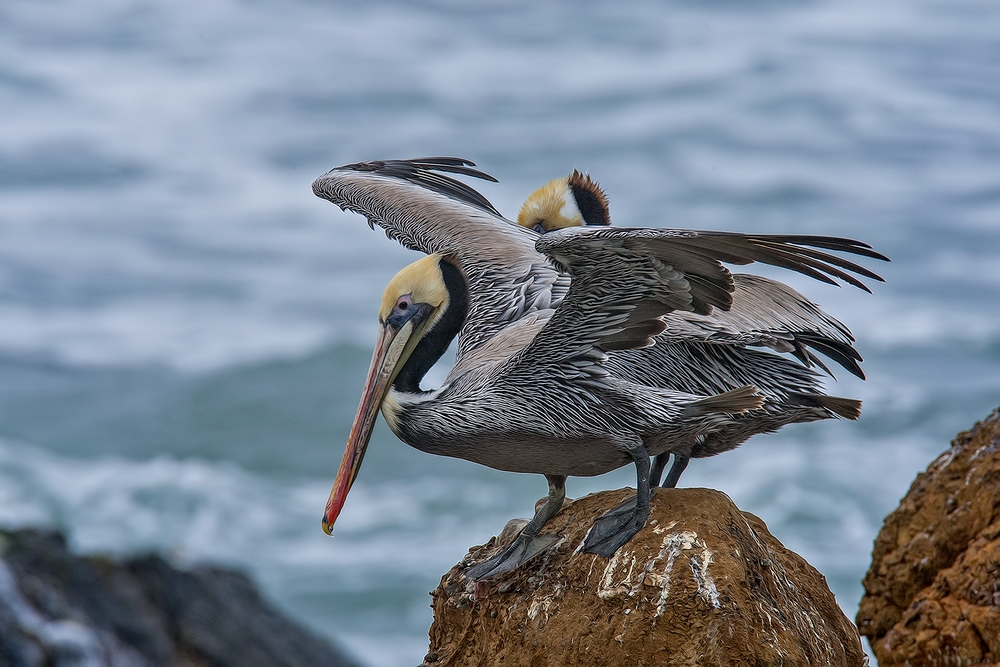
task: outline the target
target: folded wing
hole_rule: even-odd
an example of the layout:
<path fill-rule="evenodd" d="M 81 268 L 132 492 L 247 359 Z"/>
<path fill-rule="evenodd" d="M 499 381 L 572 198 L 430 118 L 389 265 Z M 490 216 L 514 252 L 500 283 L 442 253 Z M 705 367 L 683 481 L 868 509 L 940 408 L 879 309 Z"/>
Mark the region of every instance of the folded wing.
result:
<path fill-rule="evenodd" d="M 859 363 L 863 359 L 853 346 L 854 338 L 847 326 L 825 312 L 799 292 L 780 282 L 749 274 L 734 274 L 733 304 L 729 312 L 717 309 L 710 317 L 688 312 L 679 311 L 665 315 L 666 329 L 658 340 L 669 342 L 693 341 L 720 345 L 765 346 L 779 352 L 791 353 L 807 366 L 815 365 L 833 375 L 816 353 L 824 354 L 861 379 L 865 377 Z"/>

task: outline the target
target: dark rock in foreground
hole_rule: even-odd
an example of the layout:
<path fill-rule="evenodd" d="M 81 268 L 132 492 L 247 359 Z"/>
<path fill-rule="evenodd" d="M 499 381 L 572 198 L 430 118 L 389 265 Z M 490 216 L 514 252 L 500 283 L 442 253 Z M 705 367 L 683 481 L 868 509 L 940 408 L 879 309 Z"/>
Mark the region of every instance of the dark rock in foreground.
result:
<path fill-rule="evenodd" d="M 504 540 L 495 539 L 485 546 L 473 548 L 464 561 L 446 574 L 433 594 L 434 619 L 425 665 L 531 667 L 654 665 L 819 665 L 859 667 L 866 663 L 858 632 L 839 608 L 822 575 L 770 535 L 764 523 L 754 515 L 740 511 L 726 495 L 715 490 L 693 489 L 656 489 L 648 525 L 610 560 L 590 554 L 573 553 L 596 517 L 634 492 L 622 490 L 590 495 L 564 507 L 544 531 L 562 533 L 564 540 L 550 552 L 495 580 L 473 585 L 460 573 L 496 552 Z"/>
<path fill-rule="evenodd" d="M 865 592 L 857 617 L 859 629 L 869 640 L 881 666 L 973 665 L 1000 663 L 1000 408 L 968 432 L 959 433 L 949 449 L 918 476 L 897 509 L 888 516 L 874 544 L 872 565 L 864 580 Z"/>
<path fill-rule="evenodd" d="M 0 666 L 21 667 L 49 666 L 66 667 L 190 665 L 288 666 L 353 665 L 328 642 L 288 620 L 263 600 L 249 577 L 237 571 L 212 566 L 179 571 L 156 554 L 119 561 L 96 557 L 79 557 L 68 552 L 61 534 L 29 530 L 0 531 Z"/>

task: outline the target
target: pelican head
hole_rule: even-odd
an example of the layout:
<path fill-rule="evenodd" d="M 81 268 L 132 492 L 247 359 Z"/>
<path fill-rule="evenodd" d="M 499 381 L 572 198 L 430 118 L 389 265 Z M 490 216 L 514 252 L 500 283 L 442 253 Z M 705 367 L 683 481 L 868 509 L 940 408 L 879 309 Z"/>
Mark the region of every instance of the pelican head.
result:
<path fill-rule="evenodd" d="M 463 323 L 467 310 L 465 284 L 460 272 L 449 260 L 439 254 L 432 254 L 402 269 L 390 282 L 383 295 L 379 315 L 379 330 L 370 367 L 342 461 L 324 513 L 322 525 L 325 532 L 330 534 L 358 472 L 374 426 L 377 415 L 391 387 L 404 392 L 418 392 L 420 379 L 440 357 Z"/>
<path fill-rule="evenodd" d="M 574 170 L 570 176 L 554 179 L 531 194 L 522 206 L 517 219 L 518 224 L 541 233 L 572 226 L 591 225 L 610 225 L 610 218 L 606 194 L 589 176 Z"/>

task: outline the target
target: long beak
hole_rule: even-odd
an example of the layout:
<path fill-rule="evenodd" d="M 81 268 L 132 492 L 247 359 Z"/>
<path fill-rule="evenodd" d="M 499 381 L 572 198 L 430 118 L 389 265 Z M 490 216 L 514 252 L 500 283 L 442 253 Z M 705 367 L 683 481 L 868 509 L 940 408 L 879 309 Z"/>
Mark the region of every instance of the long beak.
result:
<path fill-rule="evenodd" d="M 335 521 L 339 515 L 360 468 L 381 404 L 399 369 L 406 345 L 413 332 L 413 324 L 408 322 L 399 330 L 390 325 L 385 323 L 379 331 L 369 371 L 339 470 L 327 503 L 322 523 L 323 530 L 330 536 Z"/>

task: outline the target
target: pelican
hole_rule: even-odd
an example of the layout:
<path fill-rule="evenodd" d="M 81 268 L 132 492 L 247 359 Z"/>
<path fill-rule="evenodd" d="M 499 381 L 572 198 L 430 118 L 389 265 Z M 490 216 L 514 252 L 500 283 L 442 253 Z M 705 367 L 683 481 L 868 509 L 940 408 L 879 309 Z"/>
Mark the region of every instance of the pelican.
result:
<path fill-rule="evenodd" d="M 447 173 L 493 179 L 458 157 L 357 163 L 333 169 L 313 182 L 314 193 L 384 228 L 388 236 L 429 255 L 397 273 L 382 296 L 376 345 L 361 399 L 323 518 L 323 530 L 330 533 L 357 476 L 379 409 L 396 437 L 422 451 L 469 460 L 505 471 L 543 473 L 549 485 L 548 497 L 511 545 L 464 574 L 478 581 L 509 571 L 551 546 L 559 537 L 540 533 L 564 502 L 566 477 L 598 475 L 630 463 L 637 468 L 637 495 L 632 506 L 609 511 L 594 523 L 580 549 L 609 558 L 642 528 L 650 510 L 650 457 L 690 449 L 692 443 L 732 426 L 742 413 L 759 408 L 765 399 L 750 385 L 707 395 L 669 389 L 644 380 L 638 369 L 628 378 L 610 363 L 613 351 L 637 350 L 650 346 L 666 326 L 662 315 L 680 311 L 707 314 L 732 307 L 734 280 L 722 263 L 748 264 L 756 261 L 792 269 L 829 282 L 859 282 L 850 272 L 872 277 L 871 272 L 824 249 L 881 258 L 863 242 L 820 236 L 776 236 L 682 230 L 575 227 L 542 235 L 505 219 L 481 194 Z M 457 360 L 441 388 L 420 390 L 419 381 L 457 336 Z"/>
<path fill-rule="evenodd" d="M 715 309 L 709 316 L 680 310 L 664 315 L 665 331 L 655 338 L 656 346 L 610 354 L 607 364 L 617 375 L 634 380 L 639 373 L 643 381 L 667 388 L 699 394 L 721 393 L 744 385 L 755 385 L 766 400 L 762 408 L 743 415 L 734 424 L 692 444 L 691 452 L 673 451 L 674 462 L 662 486 L 674 487 L 692 457 L 709 456 L 734 448 L 754 434 L 773 431 L 785 425 L 835 417 L 857 419 L 860 415 L 861 401 L 825 395 L 817 374 L 809 368 L 814 364 L 832 376 L 832 372 L 812 350 L 824 353 L 860 379 L 865 378 L 850 330 L 811 301 L 783 283 L 758 276 L 734 273 L 733 303 L 729 311 Z M 550 181 L 530 195 L 520 209 L 516 222 L 541 234 L 576 226 L 606 226 L 611 224 L 607 194 L 590 176 L 575 170 L 567 176 Z M 669 457 L 662 455 L 655 459 L 651 476 L 655 487 Z M 752 350 L 747 346 L 766 346 L 778 352 L 791 352 L 802 364 L 761 350 Z"/>

